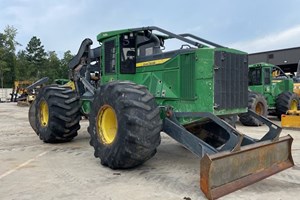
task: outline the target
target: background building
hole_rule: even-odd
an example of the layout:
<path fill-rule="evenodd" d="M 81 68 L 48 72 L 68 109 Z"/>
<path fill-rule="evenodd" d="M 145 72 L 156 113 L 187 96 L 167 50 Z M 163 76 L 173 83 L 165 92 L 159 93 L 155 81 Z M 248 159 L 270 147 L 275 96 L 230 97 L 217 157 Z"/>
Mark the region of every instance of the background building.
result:
<path fill-rule="evenodd" d="M 296 48 L 291 48 L 276 50 L 271 51 L 261 52 L 250 54 L 249 55 L 249 64 L 251 64 L 261 62 L 265 62 L 273 64 L 278 66 L 284 70 L 282 71 L 293 73 L 297 72 L 297 69 L 298 63 L 300 59 L 300 47 L 294 47 Z"/>

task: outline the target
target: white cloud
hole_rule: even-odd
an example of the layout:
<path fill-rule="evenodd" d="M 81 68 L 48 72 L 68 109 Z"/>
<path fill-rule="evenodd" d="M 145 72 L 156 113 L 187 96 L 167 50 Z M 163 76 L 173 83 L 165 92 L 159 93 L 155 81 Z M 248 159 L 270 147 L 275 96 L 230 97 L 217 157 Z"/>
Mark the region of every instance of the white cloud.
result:
<path fill-rule="evenodd" d="M 265 51 L 280 49 L 289 48 L 293 47 L 300 46 L 300 25 L 297 25 L 286 30 L 279 32 L 269 34 L 252 40 L 238 42 L 227 46 L 251 53 Z"/>

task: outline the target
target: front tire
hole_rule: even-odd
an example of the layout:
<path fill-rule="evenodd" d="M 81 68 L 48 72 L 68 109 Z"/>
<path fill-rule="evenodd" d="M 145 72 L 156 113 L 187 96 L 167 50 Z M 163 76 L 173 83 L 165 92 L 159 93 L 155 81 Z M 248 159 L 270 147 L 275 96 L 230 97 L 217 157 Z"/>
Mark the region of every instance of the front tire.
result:
<path fill-rule="evenodd" d="M 160 118 L 160 111 L 156 104 L 154 97 L 148 91 L 146 87 L 129 82 L 125 82 L 115 81 L 107 84 L 96 91 L 95 98 L 93 104 L 93 108 L 90 114 L 89 120 L 90 124 L 88 130 L 91 136 L 90 144 L 94 147 L 94 156 L 101 159 L 101 164 L 109 167 L 113 169 L 131 168 L 140 165 L 155 155 L 156 149 L 160 143 L 160 132 L 162 128 L 162 122 Z"/>
<path fill-rule="evenodd" d="M 70 89 L 71 88 L 52 86 L 47 86 L 42 88 L 37 96 L 35 101 L 33 104 L 34 108 L 30 109 L 31 113 L 29 115 L 30 123 L 35 122 L 35 125 L 31 125 L 35 131 L 44 142 L 49 143 L 67 142 L 71 140 L 77 136 L 77 132 L 80 128 L 79 122 L 81 118 L 80 110 L 79 97 L 77 97 L 76 92 Z M 34 118 L 31 116 L 34 115 Z"/>
<path fill-rule="evenodd" d="M 252 110 L 257 114 L 264 117 L 267 117 L 268 110 L 268 106 L 266 100 L 263 95 L 260 94 L 255 92 L 249 92 L 248 97 L 248 109 Z M 246 126 L 261 126 L 263 123 L 257 119 L 247 113 L 244 113 L 239 115 L 239 119 L 242 124 Z"/>

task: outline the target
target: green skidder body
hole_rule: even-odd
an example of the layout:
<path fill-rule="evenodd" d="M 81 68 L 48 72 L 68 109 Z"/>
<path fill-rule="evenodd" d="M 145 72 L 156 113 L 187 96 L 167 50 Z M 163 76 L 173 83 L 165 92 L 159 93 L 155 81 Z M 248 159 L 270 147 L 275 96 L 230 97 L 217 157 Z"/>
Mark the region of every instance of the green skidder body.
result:
<path fill-rule="evenodd" d="M 269 109 L 275 109 L 276 107 L 276 99 L 281 93 L 286 92 L 293 92 L 293 79 L 292 79 L 288 77 L 281 71 L 279 67 L 273 65 L 268 63 L 256 63 L 258 64 L 249 65 L 249 89 L 252 91 L 262 94 L 265 98 L 267 102 Z"/>
<path fill-rule="evenodd" d="M 133 168 L 142 164 L 154 156 L 161 141 L 161 131 L 167 134 L 201 159 L 200 164 L 200 188 L 208 199 L 215 199 L 235 191 L 294 165 L 291 153 L 292 138 L 288 136 L 279 138 L 281 128 L 267 119 L 261 117 L 247 108 L 248 96 L 248 61 L 246 53 L 225 47 L 190 34 L 175 34 L 155 26 L 127 29 L 100 33 L 97 37 L 100 46 L 91 49 L 93 43 L 91 39 L 84 39 L 78 51 L 69 64 L 70 79 L 72 83 L 64 86 L 53 85 L 42 88 L 29 110 L 29 118 L 30 124 L 41 140 L 48 143 L 67 142 L 77 136 L 82 115 L 90 121 L 87 130 L 90 135 L 90 144 L 94 149 L 94 156 L 100 159 L 102 165 L 115 169 L 124 169 Z M 267 125 L 271 129 L 260 139 L 252 138 L 241 133 L 235 128 L 236 116 L 241 113 L 246 113 L 254 118 L 259 122 Z M 276 100 L 276 104 L 284 102 L 288 94 L 284 93 Z M 263 108 L 261 103 L 257 110 Z"/>
<path fill-rule="evenodd" d="M 289 77 L 278 67 L 271 64 L 265 63 L 258 63 L 249 65 L 249 91 L 250 89 L 248 100 L 248 109 L 254 110 L 258 114 L 267 118 L 267 114 L 277 115 L 279 119 L 281 119 L 281 115 L 286 113 L 289 110 L 298 110 L 299 104 L 299 98 L 297 94 L 293 93 L 293 79 Z M 240 119 L 241 123 L 245 125 L 256 126 L 263 125 L 261 123 L 250 116 L 246 114 L 241 114 Z"/>
<path fill-rule="evenodd" d="M 98 42 L 103 44 L 102 57 L 102 72 L 101 85 L 116 80 L 128 80 L 146 86 L 152 95 L 153 94 L 159 106 L 171 106 L 177 112 L 209 112 L 218 115 L 231 115 L 246 112 L 247 102 L 247 54 L 233 49 L 225 48 L 213 48 L 206 46 L 199 48 L 182 48 L 177 50 L 161 52 L 161 46 L 155 46 L 155 42 L 150 41 L 139 46 L 141 40 L 147 40 L 143 32 L 128 30 L 122 30 L 98 34 Z M 124 55 L 129 51 L 134 56 L 135 62 L 131 71 L 124 71 L 126 66 Z M 182 118 L 181 122 L 186 123 L 191 120 Z M 167 39 L 162 36 L 157 35 L 158 40 Z"/>

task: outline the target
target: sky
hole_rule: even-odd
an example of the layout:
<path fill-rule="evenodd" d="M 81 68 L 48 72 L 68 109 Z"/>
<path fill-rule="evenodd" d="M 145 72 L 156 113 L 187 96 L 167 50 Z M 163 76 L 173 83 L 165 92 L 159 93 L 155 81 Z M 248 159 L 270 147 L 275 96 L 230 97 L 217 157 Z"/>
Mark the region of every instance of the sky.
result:
<path fill-rule="evenodd" d="M 23 45 L 17 49 L 25 49 L 30 39 L 35 36 L 40 39 L 46 51 L 56 51 L 59 55 L 68 50 L 75 54 L 84 38 L 91 38 L 94 42 L 94 47 L 98 46 L 96 39 L 97 33 L 127 28 L 134 28 L 146 26 L 157 26 L 175 33 L 190 33 L 222 45 L 250 53 L 296 47 L 300 47 L 300 0 L 255 0 L 249 1 L 235 0 L 146 0 L 27 0 L 0 0 L 0 33 L 4 30 L 7 25 L 14 26 L 18 31 L 16 40 Z"/>

